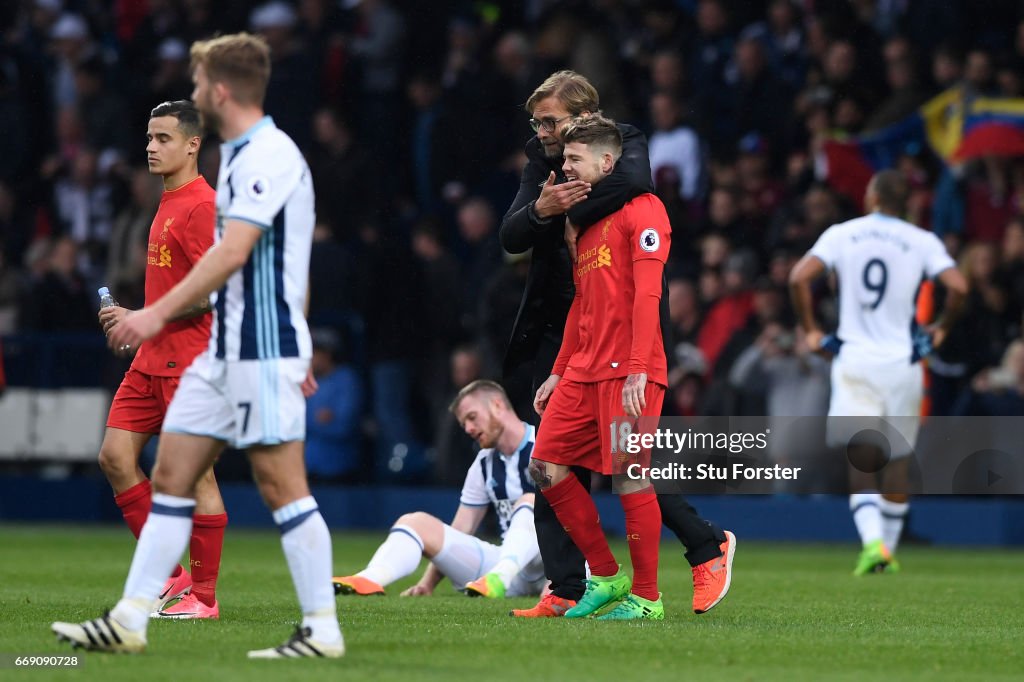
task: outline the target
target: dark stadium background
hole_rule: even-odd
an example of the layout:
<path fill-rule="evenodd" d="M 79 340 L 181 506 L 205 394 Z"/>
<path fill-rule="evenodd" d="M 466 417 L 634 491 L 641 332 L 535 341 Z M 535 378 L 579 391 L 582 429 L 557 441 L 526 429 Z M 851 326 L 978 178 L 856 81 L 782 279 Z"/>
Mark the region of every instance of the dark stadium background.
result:
<path fill-rule="evenodd" d="M 604 114 L 642 127 L 669 160 L 654 168 L 656 189 L 673 219 L 673 247 L 668 269 L 675 348 L 666 415 L 771 415 L 773 382 L 799 381 L 799 414 L 822 414 L 827 407 L 828 374 L 800 349 L 785 287 L 789 268 L 828 225 L 857 215 L 860 201 L 831 185 L 822 165 L 823 140 L 876 130 L 911 115 L 932 96 L 956 85 L 978 95 L 1012 98 L 1024 95 L 1024 8 L 1013 0 L 605 0 L 600 2 L 306 1 L 261 4 L 231 0 L 18 0 L 0 7 L 0 327 L 8 400 L 29 401 L 27 447 L 0 447 L 0 475 L 101 476 L 89 456 L 46 452 L 40 442 L 98 438 L 106 406 L 92 389 L 114 390 L 126 364 L 108 354 L 95 318 L 97 286 L 108 285 L 126 308 L 141 306 L 146 237 L 161 185 L 145 172 L 145 128 L 149 110 L 163 100 L 189 97 L 188 44 L 213 33 L 252 30 L 267 36 L 275 61 L 265 110 L 300 144 L 312 168 L 318 196 L 318 228 L 310 275 L 312 327 L 323 331 L 353 390 L 340 410 L 352 416 L 344 471 L 319 478 L 349 484 L 460 484 L 474 447 L 444 410 L 457 388 L 475 377 L 497 378 L 529 262 L 502 252 L 496 230 L 516 190 L 530 132 L 522 105 L 534 87 L 555 69 L 575 68 L 598 86 Z M 908 143 L 895 160 L 912 178 L 911 220 L 941 236 L 973 287 L 965 317 L 931 369 L 931 414 L 1024 414 L 1024 217 L 1024 159 L 994 155 L 960 165 L 953 174 L 925 147 Z M 93 432 L 59 438 L 53 432 L 69 426 L 38 417 L 70 389 L 82 389 L 88 405 L 102 404 Z M 754 383 L 741 370 L 743 353 L 782 357 L 785 376 Z M 218 160 L 217 140 L 205 141 L 201 170 L 215 185 Z M 245 478 L 244 459 L 224 457 L 222 478 Z M 819 290 L 820 319 L 834 323 L 834 307 L 826 289 Z"/>

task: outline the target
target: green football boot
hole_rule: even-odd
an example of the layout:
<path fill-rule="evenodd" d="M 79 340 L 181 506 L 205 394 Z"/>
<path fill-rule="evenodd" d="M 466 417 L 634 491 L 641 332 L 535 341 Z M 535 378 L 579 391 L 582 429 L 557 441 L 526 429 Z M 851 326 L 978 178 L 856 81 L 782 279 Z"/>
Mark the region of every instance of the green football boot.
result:
<path fill-rule="evenodd" d="M 505 597 L 506 587 L 497 573 L 488 573 L 473 581 L 466 584 L 465 589 L 466 595 L 472 597 L 480 597 L 500 599 Z"/>
<path fill-rule="evenodd" d="M 658 600 L 652 601 L 630 593 L 610 611 L 598 617 L 597 620 L 663 620 L 665 615 L 660 592 Z"/>
<path fill-rule="evenodd" d="M 864 547 L 853 572 L 853 576 L 863 576 L 872 573 L 882 573 L 893 570 L 898 570 L 898 565 L 894 561 L 892 556 L 882 540 L 875 540 Z"/>
<path fill-rule="evenodd" d="M 620 600 L 629 594 L 632 585 L 630 576 L 624 573 L 620 565 L 618 572 L 614 575 L 605 577 L 593 576 L 586 581 L 586 589 L 584 594 L 575 606 L 565 612 L 564 618 L 582 618 L 591 615 L 606 605 Z"/>

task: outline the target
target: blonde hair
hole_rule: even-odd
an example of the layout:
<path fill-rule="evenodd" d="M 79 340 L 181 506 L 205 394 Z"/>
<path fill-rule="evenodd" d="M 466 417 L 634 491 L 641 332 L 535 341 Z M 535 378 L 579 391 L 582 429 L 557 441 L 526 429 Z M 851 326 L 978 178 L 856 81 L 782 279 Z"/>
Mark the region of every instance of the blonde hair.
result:
<path fill-rule="evenodd" d="M 232 98 L 239 104 L 262 106 L 271 69 L 269 47 L 262 37 L 243 32 L 192 43 L 190 51 L 190 66 L 193 71 L 201 64 L 210 81 L 224 83 L 230 89 Z"/>
<path fill-rule="evenodd" d="M 468 384 L 460 390 L 449 406 L 449 412 L 454 413 L 465 398 L 479 392 L 483 392 L 494 395 L 499 396 L 505 405 L 511 408 L 511 402 L 506 392 L 502 386 L 496 382 L 491 380 L 482 379 L 476 380 Z"/>
<path fill-rule="evenodd" d="M 585 112 L 597 113 L 599 109 L 599 96 L 597 91 L 587 78 L 580 74 L 570 70 L 564 70 L 553 73 L 539 86 L 535 90 L 528 99 L 525 105 L 526 111 L 532 115 L 535 107 L 543 100 L 553 96 L 557 97 L 564 105 L 569 114 L 575 116 Z"/>

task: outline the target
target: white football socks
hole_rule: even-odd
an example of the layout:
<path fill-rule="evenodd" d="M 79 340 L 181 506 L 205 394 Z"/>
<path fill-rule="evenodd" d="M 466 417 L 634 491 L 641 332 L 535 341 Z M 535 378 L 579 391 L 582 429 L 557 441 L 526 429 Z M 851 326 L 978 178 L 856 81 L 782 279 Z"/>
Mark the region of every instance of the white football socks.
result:
<path fill-rule="evenodd" d="M 342 637 L 336 614 L 336 605 L 332 582 L 332 550 L 330 534 L 313 497 L 307 496 L 273 511 L 273 517 L 281 532 L 281 543 L 291 574 L 303 615 L 302 625 L 311 628 L 313 639 L 326 644 L 341 644 Z"/>
<path fill-rule="evenodd" d="M 414 572 L 419 565 L 423 554 L 423 542 L 418 533 L 412 528 L 404 524 L 392 526 L 386 541 L 378 548 L 365 569 L 357 574 L 380 585 L 385 586 Z"/>
<path fill-rule="evenodd" d="M 895 553 L 909 509 L 909 503 L 899 503 L 888 500 L 883 497 L 879 501 L 879 507 L 882 519 L 883 535 L 883 541 L 890 552 Z"/>
<path fill-rule="evenodd" d="M 122 598 L 111 611 L 111 615 L 126 628 L 144 632 L 151 612 L 168 577 L 181 558 L 189 542 L 196 500 L 154 492 L 152 508 L 139 537 Z"/>
<path fill-rule="evenodd" d="M 520 506 L 513 512 L 508 529 L 505 534 L 500 550 L 498 561 L 489 572 L 498 574 L 506 588 L 510 587 L 516 575 L 525 567 L 535 560 L 539 553 L 539 549 L 534 520 L 534 511 L 532 505 L 525 504 Z"/>
<path fill-rule="evenodd" d="M 883 539 L 882 517 L 879 505 L 882 496 L 876 492 L 858 492 L 850 495 L 850 507 L 863 547 L 875 541 Z"/>

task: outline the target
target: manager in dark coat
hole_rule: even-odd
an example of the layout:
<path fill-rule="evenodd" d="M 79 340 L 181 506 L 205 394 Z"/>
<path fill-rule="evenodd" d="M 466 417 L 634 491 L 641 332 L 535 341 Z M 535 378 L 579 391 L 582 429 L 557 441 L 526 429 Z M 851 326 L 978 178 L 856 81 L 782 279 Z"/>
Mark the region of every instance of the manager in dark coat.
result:
<path fill-rule="evenodd" d="M 612 174 L 594 187 L 583 181 L 567 181 L 561 170 L 563 147 L 560 134 L 575 116 L 599 111 L 598 93 L 586 78 L 571 71 L 557 71 L 536 89 L 525 105 L 536 135 L 526 143 L 527 162 L 517 195 L 503 219 L 500 231 L 501 244 L 509 253 L 521 253 L 533 248 L 529 276 L 503 364 L 505 380 L 520 414 L 532 415 L 532 395 L 549 374 L 560 347 L 565 323 L 574 294 L 571 261 L 565 241 L 565 217 L 582 230 L 619 209 L 636 196 L 653 191 L 647 141 L 642 132 L 627 124 L 618 124 L 623 136 L 623 152 Z M 728 593 L 735 537 L 701 518 L 681 495 L 658 495 L 663 521 L 688 549 L 686 557 L 694 571 L 694 612 L 703 613 L 715 605 Z M 535 500 L 535 520 L 539 545 L 547 576 L 551 581 L 551 594 L 533 608 L 513 611 L 513 615 L 527 617 L 560 616 L 568 607 L 565 600 L 577 601 L 584 593 L 584 560 L 542 495 Z M 663 334 L 667 329 L 667 291 L 661 298 Z M 589 472 L 578 471 L 581 483 L 589 489 Z M 530 376 L 530 389 L 516 382 L 516 377 Z"/>

